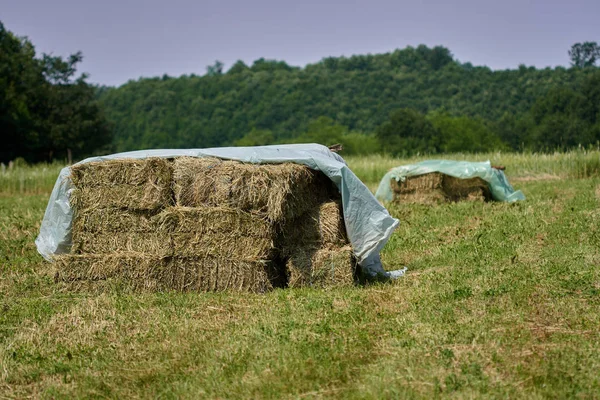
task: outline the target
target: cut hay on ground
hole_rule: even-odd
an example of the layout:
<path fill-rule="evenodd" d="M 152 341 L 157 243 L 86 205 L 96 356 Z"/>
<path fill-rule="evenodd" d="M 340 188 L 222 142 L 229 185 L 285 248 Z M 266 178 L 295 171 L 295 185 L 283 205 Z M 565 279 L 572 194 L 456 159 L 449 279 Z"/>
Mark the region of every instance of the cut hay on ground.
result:
<path fill-rule="evenodd" d="M 287 256 L 298 247 L 319 247 L 325 245 L 335 245 L 342 246 L 348 243 L 344 222 L 341 201 L 329 201 L 315 207 L 299 217 L 286 223 L 279 235 L 278 240 L 278 245 L 281 249 L 282 253 Z"/>
<path fill-rule="evenodd" d="M 394 199 L 399 202 L 409 203 L 433 204 L 448 201 L 486 201 L 491 200 L 491 194 L 488 183 L 480 178 L 461 179 L 440 173 L 435 172 L 416 176 L 408 177 L 403 181 L 398 182 L 394 179 L 391 180 L 391 186 L 394 193 Z"/>
<path fill-rule="evenodd" d="M 272 263 L 265 261 L 252 262 L 214 257 L 168 257 L 164 258 L 138 253 L 114 253 L 107 255 L 62 255 L 55 258 L 56 273 L 55 280 L 63 282 L 119 280 L 133 290 L 150 291 L 176 290 L 181 291 L 215 291 L 234 290 L 261 293 L 272 289 L 281 279 L 280 272 L 273 268 Z"/>
<path fill-rule="evenodd" d="M 288 276 L 288 286 L 293 288 L 306 287 L 312 287 L 325 288 L 347 286 L 353 285 L 355 281 L 356 261 L 354 257 L 350 245 L 340 248 L 297 248 L 288 260 L 286 265 Z"/>
<path fill-rule="evenodd" d="M 213 206 L 228 205 L 242 210 L 260 214 L 272 222 L 280 222 L 302 214 L 331 194 L 333 184 L 320 172 L 314 171 L 305 166 L 292 163 L 274 164 L 251 164 L 214 158 L 202 158 L 180 157 L 174 161 L 174 187 L 176 203 L 181 206 L 195 207 L 204 205 Z"/>

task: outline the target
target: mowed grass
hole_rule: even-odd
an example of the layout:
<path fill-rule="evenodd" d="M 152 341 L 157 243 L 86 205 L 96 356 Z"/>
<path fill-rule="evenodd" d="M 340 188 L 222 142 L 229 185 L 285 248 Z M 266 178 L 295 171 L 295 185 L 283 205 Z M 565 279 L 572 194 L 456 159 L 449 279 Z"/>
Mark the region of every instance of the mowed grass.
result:
<path fill-rule="evenodd" d="M 592 172 L 576 177 L 577 164 L 589 169 L 598 161 L 586 154 L 563 167 L 574 170 L 550 172 L 546 163 L 525 159 L 507 170 L 516 188 L 524 190 L 528 200 L 514 204 L 469 202 L 436 206 L 390 205 L 388 210 L 402 222 L 381 256 L 389 270 L 407 266 L 407 275 L 398 281 L 336 290 L 284 289 L 261 295 L 229 293 L 172 293 L 138 294 L 112 288 L 101 294 L 91 290 L 74 292 L 54 282 L 50 266 L 37 255 L 34 242 L 49 194 L 0 192 L 0 398 L 107 398 L 471 398 L 475 397 L 562 398 L 598 398 L 600 387 L 600 176 Z M 379 182 L 364 166 L 378 163 L 375 158 L 349 160 L 351 167 L 373 188 Z M 492 162 L 501 163 L 527 156 L 504 155 Z"/>

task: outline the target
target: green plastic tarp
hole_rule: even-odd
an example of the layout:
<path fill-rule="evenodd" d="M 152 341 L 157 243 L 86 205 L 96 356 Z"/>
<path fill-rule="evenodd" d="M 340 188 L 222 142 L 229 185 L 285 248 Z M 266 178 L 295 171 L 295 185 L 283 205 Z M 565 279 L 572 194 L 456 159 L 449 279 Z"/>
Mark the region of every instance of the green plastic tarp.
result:
<path fill-rule="evenodd" d="M 403 182 L 407 178 L 435 172 L 442 173 L 457 178 L 466 179 L 478 177 L 488 182 L 491 193 L 494 200 L 506 202 L 513 202 L 521 200 L 525 200 L 525 195 L 519 190 L 515 191 L 508 181 L 503 171 L 491 167 L 490 161 L 482 162 L 455 161 L 449 160 L 428 160 L 418 163 L 396 167 L 390 170 L 383 178 L 380 183 L 375 196 L 380 201 L 393 201 L 393 192 L 391 186 L 391 179 L 394 179 L 398 182 Z"/>

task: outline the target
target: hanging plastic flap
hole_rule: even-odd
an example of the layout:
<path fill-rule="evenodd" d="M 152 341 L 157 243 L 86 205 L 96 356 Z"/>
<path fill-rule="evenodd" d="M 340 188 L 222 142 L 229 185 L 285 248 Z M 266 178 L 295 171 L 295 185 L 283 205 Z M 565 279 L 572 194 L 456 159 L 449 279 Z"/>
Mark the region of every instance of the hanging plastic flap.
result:
<path fill-rule="evenodd" d="M 393 192 L 391 186 L 391 179 L 395 179 L 398 182 L 403 182 L 406 178 L 436 172 L 442 173 L 457 178 L 466 179 L 478 177 L 488 182 L 491 193 L 494 200 L 506 202 L 512 202 L 520 200 L 525 200 L 525 196 L 520 190 L 515 191 L 508 181 L 503 171 L 491 167 L 490 161 L 482 162 L 454 161 L 448 160 L 428 160 L 415 164 L 400 166 L 392 169 L 383 177 L 376 192 L 376 198 L 382 201 L 393 201 Z"/>
<path fill-rule="evenodd" d="M 330 151 L 327 147 L 316 144 L 289 145 L 196 149 L 172 149 L 135 151 L 85 159 L 77 164 L 100 161 L 129 158 L 141 159 L 153 157 L 170 158 L 182 156 L 201 157 L 214 157 L 258 164 L 292 162 L 304 165 L 312 169 L 321 171 L 333 181 L 341 192 L 343 213 L 348 236 L 358 261 L 365 271 L 372 274 L 385 273 L 379 260 L 379 252 L 387 242 L 399 223 L 375 198 L 369 190 L 348 167 L 342 157 Z M 50 262 L 53 255 L 70 252 L 71 243 L 71 228 L 73 213 L 69 200 L 70 192 L 73 188 L 70 176 L 70 166 L 61 170 L 53 190 L 40 228 L 40 233 L 35 242 L 39 253 Z"/>

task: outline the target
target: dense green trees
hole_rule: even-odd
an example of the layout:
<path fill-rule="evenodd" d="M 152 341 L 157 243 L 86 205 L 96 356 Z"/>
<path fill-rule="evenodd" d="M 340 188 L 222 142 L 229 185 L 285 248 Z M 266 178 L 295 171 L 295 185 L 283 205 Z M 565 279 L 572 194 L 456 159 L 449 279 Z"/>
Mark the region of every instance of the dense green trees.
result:
<path fill-rule="evenodd" d="M 357 55 L 349 57 L 329 57 L 303 68 L 293 67 L 282 61 L 258 59 L 251 66 L 239 61 L 228 69 L 219 61 L 208 67 L 205 76 L 157 77 L 131 81 L 118 88 L 91 88 L 84 76 L 74 77 L 82 55 L 78 53 L 66 59 L 47 56 L 36 58 L 33 46 L 26 40 L 15 37 L 0 25 L 0 128 L 4 145 L 0 150 L 0 162 L 19 156 L 34 160 L 65 156 L 72 152 L 76 158 L 95 152 L 149 148 L 181 148 L 309 142 L 328 144 L 343 143 L 345 155 L 380 151 L 401 154 L 500 150 L 504 149 L 541 151 L 598 145 L 600 138 L 600 71 L 596 66 L 599 48 L 595 42 L 576 43 L 569 52 L 574 68 L 538 69 L 521 65 L 515 70 L 494 71 L 455 60 L 449 50 L 440 46 L 432 48 L 422 45 L 377 55 Z"/>
<path fill-rule="evenodd" d="M 582 68 L 593 66 L 595 66 L 597 61 L 600 60 L 600 46 L 595 42 L 585 42 L 583 43 L 578 43 L 574 44 L 569 52 L 570 57 L 572 66 Z"/>
<path fill-rule="evenodd" d="M 329 58 L 303 68 L 291 67 L 284 62 L 260 59 L 249 66 L 238 60 L 227 72 L 200 76 L 185 76 L 170 79 L 148 78 L 132 81 L 118 88 L 106 88 L 98 96 L 114 126 L 116 150 L 156 147 L 195 147 L 292 142 L 311 140 L 326 143 L 342 141 L 347 149 L 380 148 L 372 143 L 381 142 L 383 150 L 403 153 L 512 148 L 537 150 L 548 149 L 555 143 L 558 147 L 594 144 L 591 135 L 578 136 L 576 124 L 548 119 L 542 128 L 529 111 L 557 90 L 573 91 L 583 96 L 583 83 L 598 70 L 594 67 L 538 69 L 521 65 L 517 70 L 495 71 L 454 60 L 449 50 L 442 47 L 429 48 L 422 45 L 384 54 Z M 418 119 L 434 126 L 435 135 L 427 128 L 421 132 L 416 126 L 410 135 L 401 130 L 398 137 L 394 137 L 397 126 L 415 124 Z M 546 131 L 562 127 L 573 131 L 569 139 L 545 140 Z M 344 132 L 326 127 L 322 134 L 315 136 L 314 122 L 325 116 Z M 349 144 L 354 141 L 363 145 Z"/>
<path fill-rule="evenodd" d="M 30 161 L 47 160 L 56 157 L 75 157 L 79 158 L 97 151 L 107 150 L 112 141 L 112 132 L 97 103 L 96 90 L 85 82 L 85 75 L 75 78 L 76 66 L 82 59 L 81 53 L 77 53 L 66 59 L 45 55 L 36 59 L 34 46 L 26 39 L 17 37 L 7 30 L 0 21 L 0 139 L 3 143 L 0 147 L 0 161 L 5 162 L 20 156 Z"/>

